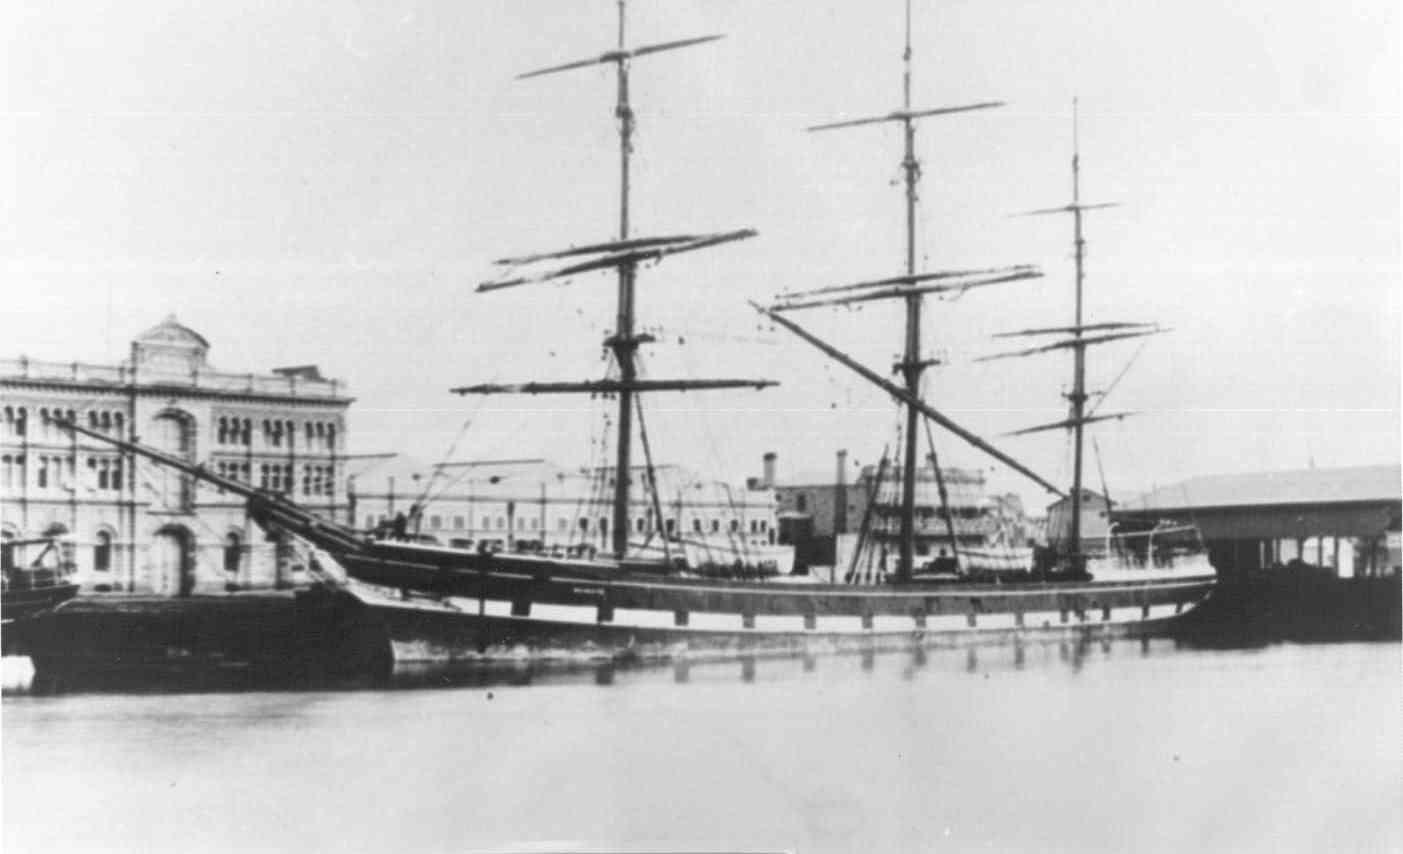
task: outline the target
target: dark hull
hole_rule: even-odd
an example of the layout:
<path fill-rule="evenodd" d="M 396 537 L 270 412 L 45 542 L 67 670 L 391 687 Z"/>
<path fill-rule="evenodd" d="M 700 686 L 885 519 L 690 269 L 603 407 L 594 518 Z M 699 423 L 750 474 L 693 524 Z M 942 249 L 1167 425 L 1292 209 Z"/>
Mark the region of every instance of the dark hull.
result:
<path fill-rule="evenodd" d="M 7 589 L 0 600 L 0 618 L 5 622 L 32 617 L 75 597 L 80 589 L 78 584 L 58 584 L 22 590 Z"/>
<path fill-rule="evenodd" d="M 916 646 L 950 646 L 1083 636 L 1114 637 L 1161 633 L 1208 598 L 1216 583 L 1214 575 L 1123 581 L 1050 581 L 1009 584 L 942 582 L 880 587 L 664 577 L 608 566 L 521 556 L 480 555 L 381 543 L 338 557 L 351 578 L 379 587 L 360 596 L 384 624 L 398 662 L 504 657 L 601 656 L 657 657 L 871 650 Z"/>

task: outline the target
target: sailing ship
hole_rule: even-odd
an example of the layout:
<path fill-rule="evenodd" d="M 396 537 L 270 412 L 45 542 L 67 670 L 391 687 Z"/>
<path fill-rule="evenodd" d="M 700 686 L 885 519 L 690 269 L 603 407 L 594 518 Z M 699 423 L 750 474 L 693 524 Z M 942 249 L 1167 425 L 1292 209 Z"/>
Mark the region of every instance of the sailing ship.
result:
<path fill-rule="evenodd" d="M 642 237 L 631 233 L 629 168 L 635 119 L 628 91 L 634 59 L 717 41 L 717 34 L 630 48 L 626 38 L 625 2 L 618 2 L 618 46 L 601 55 L 519 75 L 528 78 L 598 65 L 612 65 L 616 74 L 621 198 L 617 240 L 501 259 L 512 271 L 479 287 L 488 292 L 611 269 L 617 280 L 616 326 L 603 344 L 612 356 L 615 374 L 601 380 L 462 386 L 455 394 L 548 393 L 610 395 L 618 402 L 610 554 L 599 559 L 471 550 L 367 536 L 345 525 L 321 518 L 284 497 L 244 484 L 143 446 L 91 432 L 73 423 L 68 427 L 246 498 L 253 519 L 303 539 L 354 581 L 350 589 L 369 609 L 396 661 L 581 653 L 634 657 L 883 648 L 1137 634 L 1159 631 L 1208 597 L 1216 581 L 1210 569 L 1182 567 L 1181 562 L 1135 566 L 1132 572 L 1091 573 L 1075 547 L 1012 583 L 957 570 L 934 578 L 917 578 L 913 541 L 918 426 L 933 423 L 1060 495 L 1056 486 L 959 425 L 921 398 L 921 297 L 1038 276 L 1029 266 L 919 274 L 915 265 L 916 124 L 926 118 L 998 106 L 996 102 L 930 109 L 911 109 L 910 13 L 908 3 L 904 106 L 878 118 L 839 122 L 822 129 L 892 123 L 904 130 L 908 251 L 905 274 L 787 299 L 759 311 L 883 389 L 904 407 L 906 423 L 897 569 L 875 585 L 707 577 L 629 549 L 629 521 L 634 420 L 647 451 L 640 395 L 657 392 L 768 387 L 765 379 L 652 379 L 639 377 L 636 354 L 651 337 L 636 330 L 634 298 L 642 265 L 756 236 L 752 229 Z M 807 304 L 896 298 L 906 305 L 904 385 L 895 384 L 808 332 L 784 315 Z"/>

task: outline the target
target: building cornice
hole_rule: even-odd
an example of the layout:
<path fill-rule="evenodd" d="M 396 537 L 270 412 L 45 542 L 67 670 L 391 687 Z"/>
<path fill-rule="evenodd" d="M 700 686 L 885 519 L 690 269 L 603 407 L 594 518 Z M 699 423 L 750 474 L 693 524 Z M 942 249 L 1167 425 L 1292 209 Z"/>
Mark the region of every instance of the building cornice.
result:
<path fill-rule="evenodd" d="M 196 385 L 86 382 L 65 380 L 54 378 L 28 378 L 8 376 L 0 378 L 0 388 L 10 388 L 65 393 L 107 394 L 116 397 L 129 397 L 134 393 L 139 397 L 175 397 L 212 399 L 284 406 L 315 407 L 335 406 L 346 407 L 355 401 L 354 397 L 334 395 L 280 394 L 209 388 Z"/>

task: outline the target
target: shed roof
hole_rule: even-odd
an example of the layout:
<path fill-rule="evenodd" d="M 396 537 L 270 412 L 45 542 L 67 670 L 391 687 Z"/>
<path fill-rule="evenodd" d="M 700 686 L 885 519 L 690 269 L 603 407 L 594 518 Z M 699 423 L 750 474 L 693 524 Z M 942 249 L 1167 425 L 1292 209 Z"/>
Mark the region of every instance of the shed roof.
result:
<path fill-rule="evenodd" d="M 1353 503 L 1362 502 L 1395 502 L 1403 500 L 1403 467 L 1398 464 L 1203 476 L 1151 491 L 1127 501 L 1118 509 L 1123 512 L 1224 507 Z"/>

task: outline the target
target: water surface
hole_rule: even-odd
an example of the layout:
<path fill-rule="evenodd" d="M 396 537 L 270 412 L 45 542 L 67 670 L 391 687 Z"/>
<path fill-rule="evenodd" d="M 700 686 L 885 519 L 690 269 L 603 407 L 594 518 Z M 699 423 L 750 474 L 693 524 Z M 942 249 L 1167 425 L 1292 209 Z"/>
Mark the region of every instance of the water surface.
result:
<path fill-rule="evenodd" d="M 1400 644 L 1280 645 L 1253 650 L 1205 650 L 1136 641 L 1075 648 L 1054 645 L 952 652 L 729 662 L 708 665 L 539 671 L 523 666 L 481 672 L 434 689 L 435 679 L 405 682 L 402 690 L 274 693 L 6 695 L 2 706 L 5 851 L 318 851 L 623 850 L 966 851 L 1403 851 L 1403 689 Z"/>

